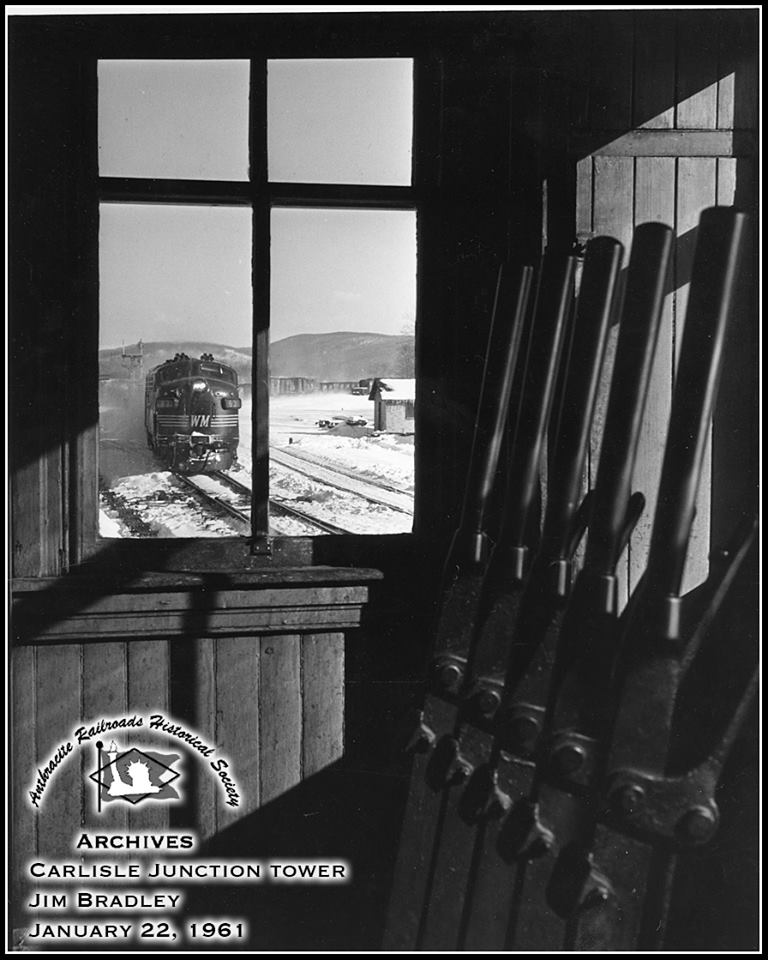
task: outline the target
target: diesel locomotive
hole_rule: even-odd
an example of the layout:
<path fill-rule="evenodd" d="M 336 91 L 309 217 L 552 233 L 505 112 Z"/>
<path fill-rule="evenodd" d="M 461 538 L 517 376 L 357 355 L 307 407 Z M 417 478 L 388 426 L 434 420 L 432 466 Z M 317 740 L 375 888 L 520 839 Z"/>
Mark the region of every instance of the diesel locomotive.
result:
<path fill-rule="evenodd" d="M 145 405 L 145 423 L 148 445 L 170 469 L 186 473 L 202 473 L 229 469 L 236 463 L 239 438 L 239 411 L 243 403 L 239 396 L 237 374 L 232 367 L 215 359 L 212 354 L 202 354 L 198 360 L 181 353 L 177 354 L 153 369 L 146 376 Z"/>

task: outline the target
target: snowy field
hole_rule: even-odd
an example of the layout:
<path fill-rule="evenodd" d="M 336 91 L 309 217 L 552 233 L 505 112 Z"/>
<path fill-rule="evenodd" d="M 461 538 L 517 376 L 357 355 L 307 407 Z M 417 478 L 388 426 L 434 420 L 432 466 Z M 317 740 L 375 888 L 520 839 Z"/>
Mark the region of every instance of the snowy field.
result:
<path fill-rule="evenodd" d="M 350 490 L 337 489 L 273 461 L 270 465 L 270 496 L 293 505 L 311 515 L 355 533 L 403 533 L 412 530 L 412 515 L 398 510 L 362 499 L 354 490 L 375 492 L 374 484 L 384 484 L 388 490 L 400 491 L 407 510 L 413 494 L 414 438 L 375 433 L 372 427 L 374 405 L 364 396 L 318 393 L 272 397 L 270 404 L 270 445 L 300 460 L 304 474 L 313 472 L 313 466 L 336 469 L 346 477 Z M 215 537 L 242 534 L 225 518 L 210 516 L 190 492 L 178 490 L 167 471 L 163 471 L 146 445 L 142 420 L 141 397 L 137 391 L 102 405 L 100 429 L 100 476 L 109 492 L 101 497 L 100 534 L 106 537 Z M 247 401 L 240 412 L 239 462 L 232 474 L 241 484 L 251 485 L 251 404 Z M 121 506 L 139 515 L 147 528 L 129 529 L 119 516 Z M 287 535 L 307 533 L 290 520 L 274 518 L 275 532 Z M 350 426 L 343 422 L 348 417 L 367 419 L 369 426 Z M 317 420 L 328 420 L 338 425 L 330 429 L 318 427 Z"/>

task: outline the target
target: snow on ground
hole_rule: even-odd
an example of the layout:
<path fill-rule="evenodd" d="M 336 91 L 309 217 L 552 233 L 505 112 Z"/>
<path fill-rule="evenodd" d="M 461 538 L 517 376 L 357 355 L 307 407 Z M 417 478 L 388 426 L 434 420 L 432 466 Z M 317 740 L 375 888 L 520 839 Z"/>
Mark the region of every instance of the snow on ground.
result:
<path fill-rule="evenodd" d="M 285 445 L 286 450 L 299 456 L 305 453 L 324 464 L 336 465 L 365 479 L 381 482 L 404 492 L 413 494 L 414 458 L 414 445 L 412 437 L 402 437 L 386 434 L 356 437 L 336 435 L 332 430 L 317 436 L 309 435 L 296 437 L 291 445 Z"/>
<path fill-rule="evenodd" d="M 126 535 L 123 527 L 118 520 L 109 515 L 104 508 L 99 510 L 99 532 L 102 537 L 115 538 L 119 538 Z"/>
<path fill-rule="evenodd" d="M 389 534 L 410 532 L 412 528 L 412 517 L 383 505 L 373 503 L 356 496 L 331 488 L 293 471 L 274 465 L 270 469 L 270 494 L 279 500 L 285 500 L 291 505 L 314 517 L 335 524 L 352 533 L 365 534 Z"/>
<path fill-rule="evenodd" d="M 374 404 L 364 396 L 320 392 L 316 393 L 272 397 L 270 401 L 270 442 L 279 447 L 285 447 L 298 455 L 305 452 L 325 463 L 339 466 L 358 473 L 361 477 L 380 481 L 408 493 L 414 493 L 414 437 L 382 433 L 374 436 L 373 426 Z M 356 417 L 368 420 L 368 428 L 349 428 L 342 425 L 345 417 Z M 317 427 L 317 420 L 338 418 L 339 427 L 331 429 Z M 351 431 L 362 434 L 358 436 L 344 436 L 336 431 Z M 243 406 L 244 420 L 251 414 Z"/>
<path fill-rule="evenodd" d="M 373 435 L 373 403 L 362 395 L 323 393 L 275 396 L 270 399 L 270 443 L 308 461 L 338 468 L 363 480 L 378 481 L 412 495 L 414 438 L 385 434 Z M 178 488 L 146 447 L 141 411 L 136 403 L 102 409 L 100 463 L 102 479 L 120 502 L 139 514 L 158 537 L 205 537 L 230 536 L 242 533 L 224 518 L 210 517 L 194 496 Z M 311 515 L 357 533 L 400 533 L 412 530 L 412 517 L 301 476 L 274 463 L 270 466 L 270 495 L 295 502 L 296 506 Z M 240 413 L 239 462 L 231 474 L 244 485 L 251 486 L 251 402 L 245 402 Z M 102 503 L 100 534 L 106 537 L 135 536 L 106 503 Z M 286 535 L 307 533 L 294 522 L 276 518 L 275 526 Z M 350 428 L 342 423 L 348 417 L 365 418 L 371 426 Z M 332 420 L 341 426 L 330 430 L 317 426 L 317 420 Z"/>
<path fill-rule="evenodd" d="M 155 472 L 149 474 L 124 477 L 111 485 L 112 494 L 131 510 L 139 514 L 159 538 L 205 537 L 232 536 L 238 532 L 223 519 L 207 515 L 195 497 L 178 488 L 168 473 Z M 131 536 L 130 532 L 120 533 L 108 532 L 100 525 L 100 536 Z M 118 522 L 118 517 L 108 516 L 114 522 Z"/>

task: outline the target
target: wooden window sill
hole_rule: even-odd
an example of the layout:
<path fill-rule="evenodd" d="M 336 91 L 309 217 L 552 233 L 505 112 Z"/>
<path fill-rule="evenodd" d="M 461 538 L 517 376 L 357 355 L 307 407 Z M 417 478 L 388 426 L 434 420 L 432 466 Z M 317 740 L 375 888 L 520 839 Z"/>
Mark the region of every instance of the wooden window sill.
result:
<path fill-rule="evenodd" d="M 190 638 L 278 633 L 344 631 L 359 626 L 363 605 L 368 601 L 370 585 L 383 577 L 379 571 L 366 568 L 315 567 L 274 569 L 234 573 L 141 573 L 128 584 L 91 576 L 21 579 L 12 582 L 13 600 L 11 634 L 16 645 L 114 640 L 186 637 Z"/>

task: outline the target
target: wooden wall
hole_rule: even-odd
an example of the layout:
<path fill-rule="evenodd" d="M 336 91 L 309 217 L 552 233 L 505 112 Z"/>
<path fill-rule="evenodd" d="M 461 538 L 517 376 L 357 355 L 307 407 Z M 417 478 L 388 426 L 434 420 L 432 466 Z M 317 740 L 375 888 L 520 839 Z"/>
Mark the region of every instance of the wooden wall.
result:
<path fill-rule="evenodd" d="M 32 857 L 70 859 L 72 842 L 81 826 L 102 830 L 161 830 L 177 827 L 193 828 L 203 842 L 341 758 L 343 752 L 344 634 L 303 632 L 260 636 L 136 640 L 18 647 L 14 652 L 11 681 L 13 710 L 11 743 L 14 773 L 13 852 L 17 870 L 13 902 L 16 912 L 24 902 L 20 866 Z M 243 801 L 237 809 L 226 807 L 216 777 L 195 762 L 195 752 L 182 749 L 185 799 L 184 805 L 109 803 L 97 815 L 93 787 L 86 777 L 97 768 L 95 749 L 85 748 L 77 760 L 63 765 L 50 782 L 41 811 L 32 811 L 27 794 L 39 765 L 80 725 L 104 717 L 163 712 L 182 724 L 187 723 L 228 760 Z M 138 730 L 127 737 L 116 735 L 121 748 L 132 742 L 155 748 L 162 740 Z M 179 743 L 168 736 L 166 745 L 179 751 Z"/>
<path fill-rule="evenodd" d="M 626 588 L 633 589 L 645 568 L 675 374 L 684 325 L 698 219 L 703 209 L 715 205 L 736 206 L 751 212 L 755 201 L 755 158 L 757 139 L 757 67 L 745 48 L 748 27 L 736 17 L 698 10 L 695 14 L 613 13 L 604 15 L 582 39 L 591 53 L 585 64 L 582 82 L 572 93 L 568 153 L 575 166 L 575 229 L 580 241 L 605 233 L 623 241 L 628 259 L 634 226 L 652 220 L 673 226 L 677 240 L 638 458 L 635 486 L 646 495 L 647 505 L 621 566 Z M 706 457 L 683 590 L 690 590 L 707 576 L 713 522 L 722 547 L 740 518 L 733 505 L 734 495 L 721 484 L 713 504 L 711 444 Z M 734 321 L 731 341 L 745 345 L 756 325 L 743 300 Z M 743 514 L 755 503 L 756 477 L 747 470 L 737 482 Z M 746 372 L 730 349 L 722 391 L 727 394 Z M 750 456 L 747 437 L 743 435 L 741 449 L 737 454 L 732 439 L 728 446 L 746 467 Z M 593 477 L 599 455 L 599 433 L 595 431 L 590 468 Z M 741 416 L 746 422 L 754 418 L 753 395 L 743 404 Z M 720 427 L 720 438 L 735 430 L 732 417 L 727 427 Z M 607 402 L 607 383 L 603 384 L 601 407 Z M 747 263 L 754 255 L 754 249 L 744 251 Z M 754 366 L 749 377 L 755 383 Z"/>

